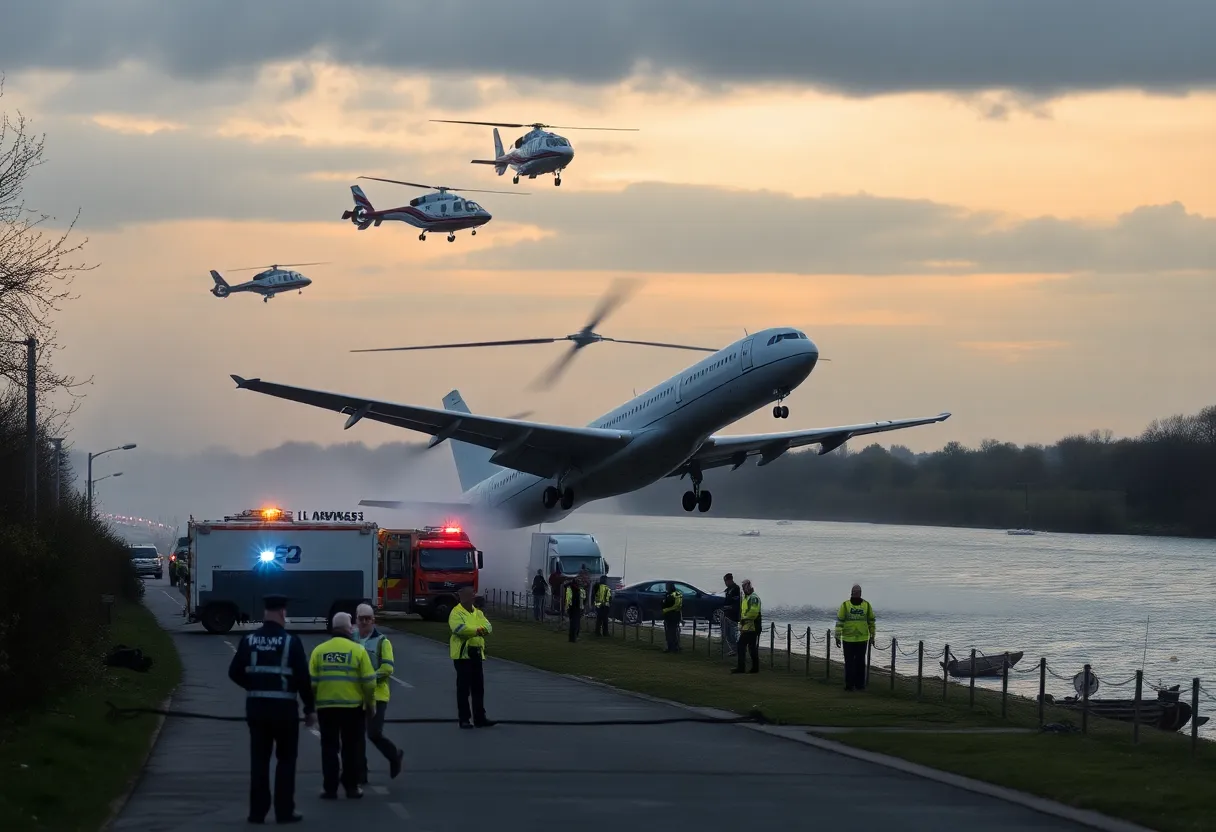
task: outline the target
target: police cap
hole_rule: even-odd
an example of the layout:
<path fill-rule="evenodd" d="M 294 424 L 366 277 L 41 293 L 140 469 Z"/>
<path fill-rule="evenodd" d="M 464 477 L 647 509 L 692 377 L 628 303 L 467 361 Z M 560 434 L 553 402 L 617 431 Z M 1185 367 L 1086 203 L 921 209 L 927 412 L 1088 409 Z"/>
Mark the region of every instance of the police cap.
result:
<path fill-rule="evenodd" d="M 263 600 L 265 609 L 269 611 L 276 611 L 286 609 L 289 600 L 287 596 L 280 594 L 270 594 L 265 596 Z"/>

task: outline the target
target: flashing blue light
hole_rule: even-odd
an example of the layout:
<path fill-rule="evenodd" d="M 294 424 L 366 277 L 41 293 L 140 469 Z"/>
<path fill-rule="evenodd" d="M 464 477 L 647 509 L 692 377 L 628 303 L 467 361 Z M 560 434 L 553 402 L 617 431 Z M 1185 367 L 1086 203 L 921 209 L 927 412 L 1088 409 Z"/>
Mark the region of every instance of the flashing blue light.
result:
<path fill-rule="evenodd" d="M 260 553 L 260 560 L 265 563 L 268 563 L 273 561 L 275 557 L 275 552 L 271 550 L 267 550 Z"/>

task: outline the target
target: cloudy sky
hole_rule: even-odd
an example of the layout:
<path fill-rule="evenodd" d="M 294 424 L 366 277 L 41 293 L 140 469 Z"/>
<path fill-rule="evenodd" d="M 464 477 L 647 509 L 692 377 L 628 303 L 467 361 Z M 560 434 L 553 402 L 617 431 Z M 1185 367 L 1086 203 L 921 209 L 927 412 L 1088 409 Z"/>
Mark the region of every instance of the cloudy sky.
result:
<path fill-rule="evenodd" d="M 1195 0 L 942 0 L 573 2 L 406 2 L 402 0 L 169 3 L 158 0 L 43 0 L 6 15 L 0 34 L 1 110 L 23 112 L 47 138 L 46 162 L 30 179 L 26 204 L 78 223 L 93 263 L 59 318 L 62 369 L 92 381 L 70 437 L 83 450 L 132 441 L 159 453 L 267 449 L 287 440 L 381 442 L 416 438 L 366 421 L 344 434 L 341 417 L 234 389 L 229 373 L 434 406 L 455 386 L 477 410 L 581 425 L 688 364 L 689 354 L 606 344 L 587 349 L 558 390 L 535 398 L 523 388 L 561 352 L 558 345 L 444 353 L 351 355 L 349 349 L 454 340 L 562 335 L 577 330 L 614 277 L 645 277 L 647 287 L 599 330 L 620 337 L 726 345 L 747 330 L 785 324 L 805 329 L 829 358 L 790 400 L 789 429 L 953 411 L 951 422 L 898 436 L 917 451 L 991 437 L 1031 443 L 1099 427 L 1134 434 L 1153 418 L 1211 405 L 1216 384 L 1216 53 L 1216 5 Z M 467 164 L 492 152 L 490 128 L 429 124 L 431 117 L 640 128 L 638 133 L 566 132 L 578 154 L 558 190 L 547 177 L 517 186 L 527 197 L 483 195 L 495 219 L 479 236 L 449 243 L 394 224 L 360 233 L 339 219 L 357 174 L 476 188 L 513 188 L 489 168 Z M 303 270 L 315 283 L 302 296 L 213 298 L 208 272 L 276 262 L 329 261 Z M 417 193 L 374 181 L 364 187 L 377 208 Z M 764 411 L 736 429 L 773 429 Z"/>

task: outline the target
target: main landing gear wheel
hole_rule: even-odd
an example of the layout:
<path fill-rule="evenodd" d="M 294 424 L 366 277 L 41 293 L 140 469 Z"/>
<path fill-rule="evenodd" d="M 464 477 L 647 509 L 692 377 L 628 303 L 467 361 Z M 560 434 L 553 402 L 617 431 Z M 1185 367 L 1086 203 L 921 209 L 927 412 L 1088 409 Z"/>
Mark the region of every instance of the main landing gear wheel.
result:
<path fill-rule="evenodd" d="M 426 240 L 426 236 L 425 232 L 424 232 L 420 234 L 418 239 L 421 241 L 425 241 Z"/>
<path fill-rule="evenodd" d="M 519 184 L 520 177 L 516 174 L 513 178 L 513 184 Z"/>
<path fill-rule="evenodd" d="M 546 509 L 551 509 L 555 507 L 560 503 L 563 510 L 568 510 L 572 509 L 574 501 L 574 495 L 572 489 L 566 488 L 560 490 L 553 486 L 547 486 L 542 494 L 542 503 Z"/>
<path fill-rule="evenodd" d="M 455 240 L 455 235 L 454 233 L 450 233 L 447 238 L 448 243 L 449 242 L 454 242 Z"/>
<path fill-rule="evenodd" d="M 269 301 L 269 296 L 264 296 L 263 298 L 263 302 L 265 303 Z"/>
<path fill-rule="evenodd" d="M 686 512 L 690 512 L 696 509 L 703 513 L 708 512 L 712 504 L 712 494 L 708 491 L 688 491 L 684 493 L 682 500 L 682 506 Z"/>
<path fill-rule="evenodd" d="M 788 418 L 789 412 L 788 406 L 779 405 L 773 407 L 773 417 L 781 419 Z"/>
<path fill-rule="evenodd" d="M 555 186 L 560 186 L 561 184 L 561 180 L 560 176 L 556 176 L 558 177 L 555 177 Z"/>
<path fill-rule="evenodd" d="M 477 230 L 476 229 L 472 229 L 470 232 L 471 236 L 476 236 L 477 232 Z"/>

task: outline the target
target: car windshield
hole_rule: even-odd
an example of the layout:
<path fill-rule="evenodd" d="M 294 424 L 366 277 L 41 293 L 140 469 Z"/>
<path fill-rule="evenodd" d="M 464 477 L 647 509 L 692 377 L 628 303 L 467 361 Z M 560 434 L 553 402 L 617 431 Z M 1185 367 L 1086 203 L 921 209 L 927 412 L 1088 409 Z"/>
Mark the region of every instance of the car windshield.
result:
<path fill-rule="evenodd" d="M 157 550 L 153 547 L 131 547 L 130 554 L 131 559 L 153 559 L 158 557 Z"/>
<path fill-rule="evenodd" d="M 420 569 L 431 571 L 473 571 L 476 567 L 475 550 L 471 548 L 466 549 L 432 548 L 422 547 L 420 551 Z"/>

